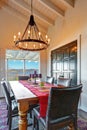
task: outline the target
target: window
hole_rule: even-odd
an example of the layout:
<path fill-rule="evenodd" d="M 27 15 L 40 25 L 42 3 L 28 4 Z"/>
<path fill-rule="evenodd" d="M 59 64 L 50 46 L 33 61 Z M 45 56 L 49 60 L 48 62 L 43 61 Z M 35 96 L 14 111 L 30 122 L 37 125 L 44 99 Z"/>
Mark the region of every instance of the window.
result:
<path fill-rule="evenodd" d="M 25 75 L 33 74 L 35 69 L 36 70 L 38 74 L 39 70 L 39 63 L 40 62 L 36 61 L 25 60 Z"/>
<path fill-rule="evenodd" d="M 6 66 L 7 70 L 6 72 L 7 80 L 16 80 L 18 79 L 18 75 L 29 75 L 33 73 L 34 73 L 35 69 L 36 70 L 38 74 L 39 70 L 39 52 L 32 52 L 22 51 L 16 50 L 18 51 L 11 50 L 7 50 L 6 53 Z"/>

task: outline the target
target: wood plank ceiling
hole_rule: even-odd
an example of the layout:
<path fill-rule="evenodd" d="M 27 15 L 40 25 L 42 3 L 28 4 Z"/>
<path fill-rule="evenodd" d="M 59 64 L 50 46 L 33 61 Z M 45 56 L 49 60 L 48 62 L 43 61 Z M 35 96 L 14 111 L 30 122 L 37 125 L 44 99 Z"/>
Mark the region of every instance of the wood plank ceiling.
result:
<path fill-rule="evenodd" d="M 44 33 L 47 33 L 49 27 L 54 25 L 55 23 L 55 21 L 58 17 L 63 18 L 65 15 L 66 10 L 69 8 L 73 8 L 74 6 L 75 0 L 33 0 L 33 12 L 37 25 L 39 25 L 41 29 Z M 30 4 L 31 6 L 31 0 L 0 0 L 0 7 L 2 7 L 9 11 L 10 14 L 12 12 L 13 15 L 16 15 L 21 19 L 27 20 L 25 19 L 29 17 L 31 13 L 31 9 Z"/>
<path fill-rule="evenodd" d="M 67 10 L 68 9 L 70 8 L 74 8 L 75 2 L 75 0 L 33 0 L 33 15 L 34 15 L 37 26 L 39 25 L 40 31 L 45 34 L 47 33 L 48 29 L 50 26 L 54 26 L 55 22 L 57 18 L 64 18 L 65 14 Z M 28 19 L 31 13 L 31 0 L 0 0 L 0 8 L 3 8 L 9 12 L 7 13 L 13 13 L 11 14 L 25 21 L 27 19 Z M 19 53 L 17 56 L 18 57 Z"/>

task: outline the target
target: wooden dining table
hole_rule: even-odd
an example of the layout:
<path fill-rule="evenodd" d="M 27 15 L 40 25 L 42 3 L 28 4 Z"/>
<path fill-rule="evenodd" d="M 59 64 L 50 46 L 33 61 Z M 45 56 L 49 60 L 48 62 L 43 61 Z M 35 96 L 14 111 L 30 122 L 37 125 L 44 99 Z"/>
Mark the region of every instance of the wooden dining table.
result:
<path fill-rule="evenodd" d="M 32 104 L 40 103 L 39 102 L 39 97 L 34 94 L 31 90 L 32 89 L 28 89 L 25 84 L 27 84 L 29 87 L 29 85 L 28 81 L 22 81 L 24 82 L 16 81 L 9 81 L 9 86 L 10 84 L 11 89 L 13 92 L 15 96 L 15 98 L 18 103 L 19 120 L 19 130 L 27 130 L 28 121 L 27 120 L 27 115 L 29 110 L 29 106 Z M 41 92 L 40 91 L 40 95 L 41 97 L 44 93 L 46 98 L 46 96 L 49 92 L 50 89 L 48 88 L 52 87 L 56 87 L 51 84 L 47 84 L 49 85 L 45 87 L 47 88 L 45 89 L 40 88 L 40 85 L 39 88 Z M 65 87 L 63 86 L 56 86 L 60 88 Z M 38 88 L 38 85 L 35 87 Z M 33 84 L 33 86 L 31 88 L 35 86 Z"/>
<path fill-rule="evenodd" d="M 27 118 L 27 114 L 29 109 L 29 105 L 32 104 L 38 103 L 39 100 L 37 96 L 30 91 L 30 90 L 25 87 L 18 81 L 9 81 L 10 86 L 15 96 L 17 103 L 18 101 L 18 105 L 19 119 L 19 130 L 27 130 L 27 121 L 28 123 Z"/>

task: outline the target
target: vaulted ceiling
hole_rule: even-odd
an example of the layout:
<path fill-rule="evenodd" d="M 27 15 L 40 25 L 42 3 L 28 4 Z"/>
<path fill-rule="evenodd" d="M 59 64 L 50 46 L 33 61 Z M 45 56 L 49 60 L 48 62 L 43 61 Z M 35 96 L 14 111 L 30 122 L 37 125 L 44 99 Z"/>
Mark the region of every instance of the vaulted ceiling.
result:
<path fill-rule="evenodd" d="M 39 29 L 42 33 L 47 34 L 48 30 L 52 25 L 53 27 L 57 18 L 64 19 L 67 9 L 72 8 L 74 8 L 75 4 L 75 0 L 32 0 L 33 4 L 33 14 L 35 18 L 35 21 Z M 0 10 L 3 9 L 9 14 L 16 18 L 20 19 L 23 23 L 24 20 L 24 22 L 29 20 L 29 16 L 31 15 L 31 0 L 0 0 Z M 21 51 L 20 53 L 16 51 L 14 55 L 13 53 L 15 52 L 8 51 L 7 54 L 7 58 L 12 58 L 16 57 L 17 59 L 22 57 L 20 57 Z M 27 53 L 26 51 L 24 58 L 24 59 L 27 58 L 27 59 L 32 55 L 33 55 L 32 53 L 28 54 Z M 33 57 L 35 57 L 35 55 L 37 55 L 35 60 L 37 59 L 37 56 L 39 58 L 38 52 L 37 54 L 35 53 Z M 12 28 L 14 31 L 16 24 L 15 26 L 15 21 L 14 24 L 14 28 Z M 12 30 L 10 31 L 9 29 L 9 34 L 10 34 Z M 10 40 L 7 42 L 10 43 Z M 8 36 L 8 38 L 7 41 L 9 38 Z M 8 35 L 7 33 L 6 35 Z M 9 26 L 10 28 L 10 25 Z M 5 43 L 6 45 L 6 42 Z"/>
<path fill-rule="evenodd" d="M 58 17 L 60 18 L 64 18 L 66 12 L 68 8 L 73 8 L 75 3 L 75 0 L 33 0 L 33 12 L 35 19 L 36 22 L 42 32 L 46 34 L 48 30 L 48 29 L 50 26 L 54 26 L 55 22 L 55 21 Z M 28 19 L 31 13 L 31 0 L 0 0 L 0 7 L 6 9 L 10 14 L 11 12 L 13 16 L 17 15 L 17 17 L 25 21 L 27 19 Z"/>

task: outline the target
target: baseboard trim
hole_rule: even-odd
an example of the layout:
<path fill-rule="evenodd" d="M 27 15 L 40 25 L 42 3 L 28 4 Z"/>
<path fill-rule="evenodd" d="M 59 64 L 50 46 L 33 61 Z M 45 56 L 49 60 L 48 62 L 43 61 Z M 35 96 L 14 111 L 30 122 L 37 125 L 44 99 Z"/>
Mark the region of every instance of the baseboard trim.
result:
<path fill-rule="evenodd" d="M 78 111 L 78 115 L 87 120 L 87 112 L 83 111 L 85 110 L 79 109 Z"/>

